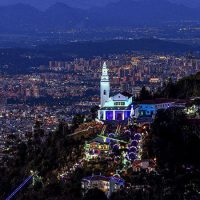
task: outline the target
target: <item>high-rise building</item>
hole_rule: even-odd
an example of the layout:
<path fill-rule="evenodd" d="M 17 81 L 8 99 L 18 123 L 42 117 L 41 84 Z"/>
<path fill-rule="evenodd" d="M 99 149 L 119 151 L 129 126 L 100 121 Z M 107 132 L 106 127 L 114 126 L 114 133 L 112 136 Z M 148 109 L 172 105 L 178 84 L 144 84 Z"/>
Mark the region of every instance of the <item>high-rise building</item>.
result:
<path fill-rule="evenodd" d="M 35 98 L 39 98 L 39 89 L 36 85 L 34 88 L 33 86 L 33 95 Z"/>
<path fill-rule="evenodd" d="M 30 97 L 31 96 L 31 92 L 30 88 L 26 88 L 25 91 L 25 95 L 26 97 Z"/>
<path fill-rule="evenodd" d="M 49 68 L 52 70 L 55 66 L 55 62 L 53 61 L 49 61 Z"/>
<path fill-rule="evenodd" d="M 1 106 L 4 107 L 7 103 L 7 98 L 5 96 L 1 95 L 0 98 L 0 108 Z"/>

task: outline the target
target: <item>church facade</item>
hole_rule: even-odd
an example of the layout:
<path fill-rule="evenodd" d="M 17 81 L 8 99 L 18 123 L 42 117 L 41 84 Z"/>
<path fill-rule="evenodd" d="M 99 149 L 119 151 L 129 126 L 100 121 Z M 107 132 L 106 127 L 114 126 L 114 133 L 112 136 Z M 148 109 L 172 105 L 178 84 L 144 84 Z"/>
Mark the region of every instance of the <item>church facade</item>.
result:
<path fill-rule="evenodd" d="M 100 97 L 101 99 L 100 108 L 98 112 L 98 119 L 103 121 L 106 120 L 106 121 L 113 120 L 120 121 L 127 120 L 135 115 L 134 109 L 133 96 L 125 92 L 123 93 L 119 93 L 114 96 L 110 97 L 110 83 L 109 79 L 108 70 L 106 63 L 103 64 L 100 86 Z"/>
<path fill-rule="evenodd" d="M 179 108 L 184 109 L 186 104 L 186 102 L 181 102 L 180 100 L 170 99 L 165 99 L 159 98 L 161 99 L 145 100 L 141 101 L 136 104 L 134 101 L 134 96 L 130 94 L 125 92 L 116 94 L 117 95 L 111 96 L 110 95 L 110 84 L 108 70 L 106 63 L 104 63 L 102 69 L 102 74 L 100 84 L 100 96 L 101 100 L 100 104 L 100 108 L 98 111 L 98 119 L 102 121 L 122 121 L 127 120 L 131 118 L 140 119 L 145 119 L 149 118 L 150 120 L 154 118 L 158 110 L 164 109 L 165 110 L 171 108 Z"/>
<path fill-rule="evenodd" d="M 141 101 L 136 104 L 134 101 L 134 96 L 130 94 L 125 92 L 116 94 L 117 95 L 111 96 L 110 95 L 110 84 L 108 70 L 106 63 L 104 63 L 102 69 L 102 74 L 100 84 L 100 96 L 101 100 L 100 104 L 100 108 L 98 111 L 98 119 L 102 121 L 122 121 L 127 120 L 131 118 L 142 119 L 146 118 L 153 119 L 155 116 L 158 110 L 164 109 L 165 110 L 169 108 L 175 107 L 179 107 L 180 109 L 180 105 L 179 101 L 171 99 L 159 99 L 147 100 Z M 182 106 L 183 108 L 186 106 Z"/>

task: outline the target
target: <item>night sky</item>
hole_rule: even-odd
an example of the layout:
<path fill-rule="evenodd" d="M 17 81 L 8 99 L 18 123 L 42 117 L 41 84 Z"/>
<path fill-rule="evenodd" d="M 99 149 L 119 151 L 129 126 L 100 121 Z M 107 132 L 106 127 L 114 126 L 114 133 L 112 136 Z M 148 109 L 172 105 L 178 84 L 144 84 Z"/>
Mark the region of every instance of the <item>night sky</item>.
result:
<path fill-rule="evenodd" d="M 6 5 L 20 3 L 24 3 L 32 5 L 38 8 L 46 8 L 53 4 L 57 2 L 62 2 L 75 7 L 89 7 L 96 6 L 105 5 L 106 3 L 120 1 L 118 0 L 0 0 L 0 5 Z M 194 7 L 200 7 L 200 1 L 198 0 L 168 0 L 170 1 L 183 4 Z M 145 0 L 148 1 L 152 1 L 150 0 Z"/>
<path fill-rule="evenodd" d="M 6 5 L 20 3 L 24 3 L 29 4 L 35 7 L 40 8 L 46 8 L 53 4 L 55 4 L 57 2 L 62 2 L 75 7 L 84 7 L 99 6 L 104 5 L 110 2 L 115 2 L 120 0 L 0 0 L 0 5 Z"/>

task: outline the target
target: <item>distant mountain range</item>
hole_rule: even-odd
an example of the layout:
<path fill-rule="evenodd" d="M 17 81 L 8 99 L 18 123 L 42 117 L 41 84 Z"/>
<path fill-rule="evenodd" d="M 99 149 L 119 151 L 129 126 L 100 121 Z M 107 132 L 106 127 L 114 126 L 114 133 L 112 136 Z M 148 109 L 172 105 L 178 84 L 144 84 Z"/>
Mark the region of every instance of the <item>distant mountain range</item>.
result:
<path fill-rule="evenodd" d="M 57 3 L 51 6 L 46 11 L 41 11 L 29 5 L 23 4 L 19 4 L 8 6 L 0 6 L 0 33 L 19 33 L 53 31 L 65 31 L 74 28 L 85 28 L 118 27 L 128 27 L 138 25 L 155 25 L 169 21 L 190 20 L 200 20 L 200 14 L 199 9 L 186 7 L 186 6 L 176 4 L 163 0 L 142 0 L 137 2 L 130 0 L 122 0 L 115 3 L 111 3 L 103 7 L 99 7 L 88 9 L 73 8 L 63 3 Z"/>
<path fill-rule="evenodd" d="M 88 8 L 100 6 L 104 6 L 112 2 L 117 2 L 121 0 L 1 0 L 0 3 L 0 5 L 10 5 L 18 3 L 23 3 L 31 5 L 39 9 L 45 9 L 54 4 L 58 2 L 64 3 L 70 6 L 70 7 L 83 8 Z M 200 7 L 200 1 L 198 0 L 168 0 L 171 2 L 184 5 L 191 7 Z M 144 1 L 142 0 L 133 0 L 136 1 Z M 152 1 L 150 0 L 145 0 L 148 1 Z M 163 0 L 159 0 L 161 1 Z"/>
<path fill-rule="evenodd" d="M 59 2 L 60 3 L 64 3 L 70 6 L 70 7 L 83 8 L 83 9 L 100 6 L 104 6 L 109 3 L 114 2 L 120 1 L 118 0 L 5 0 L 5 3 L 4 0 L 1 0 L 0 3 L 1 7 L 3 5 L 11 5 L 19 3 L 22 3 L 31 5 L 39 9 L 43 9 L 42 10 L 46 9 L 54 4 Z"/>
<path fill-rule="evenodd" d="M 108 55 L 113 54 L 121 54 L 136 51 L 145 51 L 143 52 L 151 51 L 151 52 L 184 54 L 193 51 L 199 51 L 199 47 L 195 47 L 188 45 L 171 42 L 161 40 L 153 39 L 138 39 L 134 40 L 116 40 L 98 41 L 76 42 L 69 42 L 65 45 L 53 44 L 39 45 L 35 47 L 29 48 L 21 48 L 16 47 L 10 48 L 0 48 L 1 52 L 0 57 L 0 68 L 9 63 L 9 67 L 3 70 L 14 73 L 17 72 L 23 73 L 29 71 L 33 67 L 41 65 L 48 65 L 49 60 L 58 60 L 63 61 L 72 60 L 77 57 L 86 58 L 91 58 L 95 56 L 101 56 L 106 59 Z M 28 58 L 31 54 L 31 59 Z"/>

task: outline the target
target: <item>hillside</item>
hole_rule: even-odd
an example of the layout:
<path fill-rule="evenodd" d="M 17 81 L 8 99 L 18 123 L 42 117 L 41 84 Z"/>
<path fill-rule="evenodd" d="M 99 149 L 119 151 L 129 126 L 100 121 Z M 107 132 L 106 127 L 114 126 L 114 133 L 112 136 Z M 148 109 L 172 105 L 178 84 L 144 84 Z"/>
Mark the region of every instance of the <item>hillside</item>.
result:
<path fill-rule="evenodd" d="M 81 199 L 80 182 L 83 174 L 80 174 L 81 169 L 78 168 L 73 174 L 69 174 L 70 179 L 62 180 L 61 175 L 62 173 L 70 170 L 78 160 L 83 157 L 83 147 L 85 140 L 93 138 L 102 127 L 98 123 L 93 122 L 82 124 L 82 127 L 94 126 L 95 131 L 90 131 L 84 132 L 84 135 L 80 133 L 76 136 L 70 136 L 69 134 L 73 133 L 75 128 L 82 122 L 81 119 L 77 118 L 79 120 L 74 120 L 74 126 L 70 129 L 67 124 L 61 124 L 56 132 L 48 135 L 44 135 L 44 131 L 39 128 L 29 138 L 27 142 L 22 142 L 17 136 L 12 140 L 17 146 L 12 147 L 9 155 L 14 155 L 13 157 L 5 156 L 4 161 L 4 166 L 0 166 L 0 174 L 1 178 L 0 183 L 0 199 L 4 199 L 30 175 L 30 171 L 38 172 L 42 179 L 37 181 L 35 185 L 30 184 L 27 186 L 22 191 L 18 193 L 16 199 L 20 200 L 27 199 L 38 199 L 42 200 L 47 199 L 67 199 L 66 198 L 77 200 Z M 37 124 L 38 128 L 39 124 Z"/>
<path fill-rule="evenodd" d="M 28 70 L 34 66 L 44 65 L 48 65 L 49 60 L 69 60 L 75 57 L 79 57 L 90 58 L 94 56 L 107 56 L 110 54 L 117 54 L 128 53 L 134 51 L 148 51 L 152 52 L 183 53 L 188 52 L 191 50 L 198 50 L 192 46 L 154 39 L 140 39 L 138 40 L 115 40 L 101 41 L 91 42 L 93 41 L 85 42 L 72 42 L 65 45 L 46 45 L 38 46 L 34 48 L 30 49 L 14 48 L 1 49 L 2 54 L 0 54 L 0 66 L 4 67 L 2 66 L 9 64 L 8 68 L 5 69 L 8 71 L 15 71 L 15 70 L 23 72 Z M 28 57 L 31 56 L 31 59 Z M 29 66 L 29 68 L 26 67 Z"/>
<path fill-rule="evenodd" d="M 192 75 L 188 77 L 184 78 L 180 80 L 176 83 L 171 83 L 173 82 L 168 83 L 168 84 L 164 90 L 162 91 L 160 95 L 163 97 L 170 98 L 183 99 L 187 99 L 193 97 L 200 97 L 200 72 L 195 75 Z"/>

